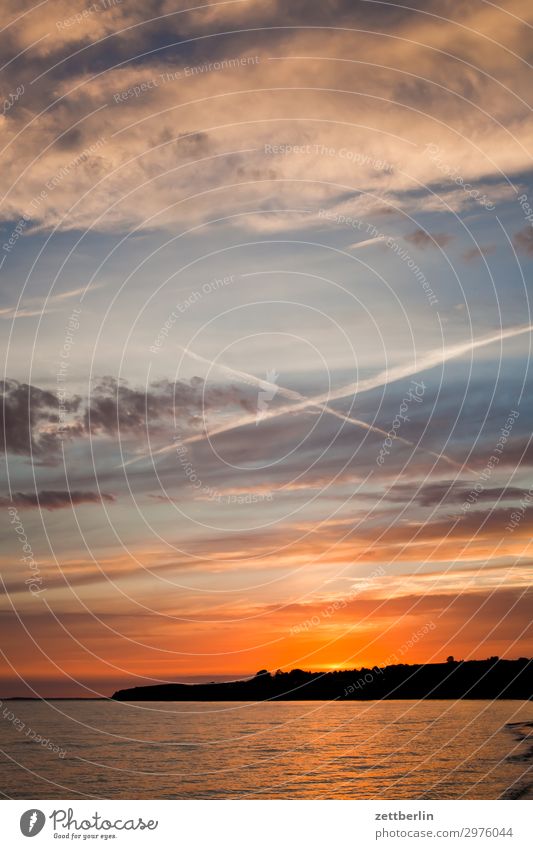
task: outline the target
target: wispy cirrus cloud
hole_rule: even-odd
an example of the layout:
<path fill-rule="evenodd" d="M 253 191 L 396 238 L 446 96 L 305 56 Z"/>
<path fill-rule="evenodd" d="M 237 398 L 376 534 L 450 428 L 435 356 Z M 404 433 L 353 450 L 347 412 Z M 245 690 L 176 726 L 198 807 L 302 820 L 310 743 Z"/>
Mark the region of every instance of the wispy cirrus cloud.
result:
<path fill-rule="evenodd" d="M 84 295 L 87 291 L 87 287 L 80 287 L 73 289 L 55 294 L 50 293 L 46 298 L 40 297 L 28 297 L 22 298 L 20 304 L 8 307 L 4 307 L 0 308 L 0 319 L 11 320 L 19 318 L 41 316 L 56 312 L 62 307 L 64 302 Z M 92 283 L 90 289 L 91 292 L 102 288 L 104 283 Z"/>

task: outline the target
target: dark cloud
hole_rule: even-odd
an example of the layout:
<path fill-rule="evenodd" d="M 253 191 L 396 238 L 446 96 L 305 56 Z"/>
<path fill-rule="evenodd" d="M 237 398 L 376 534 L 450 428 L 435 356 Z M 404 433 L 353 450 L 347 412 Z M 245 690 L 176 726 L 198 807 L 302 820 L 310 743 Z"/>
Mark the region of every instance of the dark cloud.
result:
<path fill-rule="evenodd" d="M 293 38 L 293 26 L 331 26 L 331 20 L 338 26 L 367 27 L 372 30 L 392 30 L 413 18 L 413 12 L 401 5 L 390 4 L 355 3 L 351 0 L 326 0 L 318 5 L 311 0 L 294 0 L 289 5 L 282 0 L 269 0 L 263 3 L 222 4 L 220 8 L 206 5 L 189 11 L 170 7 L 161 0 L 149 0 L 142 4 L 119 3 L 106 9 L 87 4 L 88 14 L 81 25 L 61 26 L 61 20 L 70 20 L 74 12 L 64 4 L 60 8 L 37 10 L 25 20 L 35 27 L 35 18 L 50 19 L 45 51 L 27 51 L 17 59 L 13 59 L 21 51 L 20 28 L 6 26 L 0 54 L 15 79 L 30 80 L 41 72 L 47 73 L 37 86 L 27 86 L 26 102 L 31 99 L 37 108 L 39 97 L 55 95 L 55 89 L 49 80 L 60 81 L 79 73 L 93 74 L 118 66 L 138 67 L 149 66 L 155 57 L 174 71 L 176 65 L 199 64 L 223 57 L 264 50 L 268 53 L 278 45 Z M 5 0 L 5 19 L 20 17 L 21 4 L 12 0 Z M 218 34 L 217 38 L 205 38 L 212 33 Z M 24 4 L 28 12 L 32 3 Z"/>
<path fill-rule="evenodd" d="M 124 381 L 118 381 L 111 377 L 106 377 L 97 385 L 92 393 L 84 414 L 84 428 L 92 434 L 101 433 L 113 435 L 119 432 L 140 432 L 166 430 L 175 421 L 181 426 L 194 426 L 201 423 L 203 412 L 224 407 L 235 407 L 251 411 L 255 409 L 252 399 L 247 399 L 243 392 L 232 386 L 226 387 L 208 386 L 202 379 L 195 377 L 188 382 L 180 381 L 174 383 L 164 380 L 152 383 L 146 390 L 132 388 Z"/>
<path fill-rule="evenodd" d="M 507 442 L 499 465 L 515 468 L 533 465 L 533 437 L 530 436 L 526 437 L 518 437 L 511 439 Z"/>
<path fill-rule="evenodd" d="M 117 499 L 112 494 L 87 491 L 75 491 L 44 490 L 34 493 L 15 492 L 12 499 L 6 497 L 0 497 L 0 506 L 5 507 L 30 508 L 39 507 L 49 510 L 61 509 L 73 505 L 89 503 L 113 502 Z"/>
<path fill-rule="evenodd" d="M 375 211 L 375 216 L 381 216 L 385 217 L 396 216 L 400 217 L 398 212 L 399 211 L 391 207 L 378 207 Z"/>
<path fill-rule="evenodd" d="M 528 226 L 516 234 L 513 239 L 514 244 L 517 249 L 530 255 L 533 255 L 533 228 Z"/>
<path fill-rule="evenodd" d="M 458 504 L 464 502 L 476 486 L 477 481 L 465 482 L 445 481 L 424 485 L 416 492 L 413 484 L 396 486 L 387 493 L 387 500 L 395 502 L 413 502 L 423 507 L 429 507 L 444 503 L 451 503 Z M 496 502 L 502 500 L 514 500 L 523 498 L 525 494 L 524 490 L 516 487 L 488 487 L 478 492 L 476 490 L 476 502 Z"/>
<path fill-rule="evenodd" d="M 195 133 L 179 133 L 175 141 L 177 152 L 183 155 L 191 155 L 198 156 L 205 155 L 211 148 L 210 138 L 208 133 L 199 131 Z"/>
<path fill-rule="evenodd" d="M 59 137 L 55 143 L 58 149 L 67 151 L 75 149 L 79 149 L 83 141 L 82 131 L 78 128 L 74 128 Z"/>
<path fill-rule="evenodd" d="M 58 430 L 59 399 L 55 393 L 10 379 L 0 382 L 0 391 L 2 398 L 0 432 L 0 444 L 3 451 L 18 455 L 32 455 L 38 459 L 49 458 L 57 454 L 61 440 Z M 63 402 L 66 412 L 74 412 L 78 409 L 81 399 L 76 396 Z M 68 432 L 79 432 L 81 428 L 75 424 Z"/>
<path fill-rule="evenodd" d="M 180 381 L 174 383 L 164 380 L 152 383 L 144 390 L 130 387 L 127 382 L 105 377 L 98 383 L 85 404 L 79 396 L 61 400 L 61 422 L 60 420 L 60 402 L 55 392 L 13 380 L 0 381 L 2 399 L 0 429 L 0 446 L 4 452 L 17 455 L 30 456 L 38 463 L 54 463 L 59 456 L 63 438 L 82 438 L 89 434 L 101 434 L 112 436 L 120 432 L 142 436 L 147 431 L 168 433 L 178 427 L 190 431 L 202 423 L 204 413 L 225 408 L 253 412 L 256 408 L 257 391 L 242 391 L 233 386 L 207 385 L 202 379 L 195 377 L 188 382 Z"/>
<path fill-rule="evenodd" d="M 483 256 L 487 256 L 495 253 L 496 249 L 494 245 L 488 245 L 484 246 L 475 246 L 465 251 L 462 255 L 463 259 L 467 262 L 470 262 L 477 259 L 481 259 Z"/>
<path fill-rule="evenodd" d="M 439 233 L 431 234 L 421 229 L 418 229 L 405 236 L 405 240 L 419 248 L 434 247 L 444 247 L 452 241 L 453 237 L 451 234 L 443 233 Z"/>
<path fill-rule="evenodd" d="M 412 17 L 412 11 L 401 4 L 391 3 L 386 4 L 356 3 L 351 0 L 326 0 L 318 4 L 310 0 L 293 0 L 289 5 L 283 0 L 270 0 L 270 2 L 247 4 L 228 11 L 224 10 L 221 14 L 225 19 L 229 16 L 243 27 L 252 23 L 258 26 L 271 26 L 276 27 L 292 25 L 330 25 L 333 20 L 336 24 L 378 26 L 384 29 L 389 29 Z M 201 6 L 199 12 L 192 12 L 188 18 L 191 22 L 191 29 L 195 26 L 199 28 L 203 22 L 214 28 L 218 22 L 218 16 L 209 9 L 208 14 L 203 14 Z"/>

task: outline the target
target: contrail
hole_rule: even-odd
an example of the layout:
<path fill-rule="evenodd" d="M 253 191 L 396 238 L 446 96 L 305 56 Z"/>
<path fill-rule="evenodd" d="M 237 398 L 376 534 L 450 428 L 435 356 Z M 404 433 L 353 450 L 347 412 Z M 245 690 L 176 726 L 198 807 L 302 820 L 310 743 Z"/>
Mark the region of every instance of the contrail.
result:
<path fill-rule="evenodd" d="M 264 390 L 272 390 L 276 389 L 278 394 L 290 400 L 307 403 L 308 399 L 300 393 L 262 379 L 248 373 L 209 360 L 187 349 L 181 348 L 189 357 L 199 362 L 215 367 L 233 377 L 239 378 L 242 382 L 250 384 Z M 317 403 L 311 405 L 331 414 L 342 420 L 362 427 L 367 430 L 375 431 L 381 435 L 388 436 L 387 432 L 378 427 L 368 424 L 361 420 L 353 418 L 334 409 L 322 403 Z M 205 437 L 202 433 L 183 440 L 184 442 L 195 441 Z M 216 428 L 209 431 L 207 435 L 217 432 Z M 401 440 L 407 444 L 413 445 L 406 440 Z M 262 419 L 270 417 L 264 415 Z"/>
<path fill-rule="evenodd" d="M 270 409 L 263 415 L 263 421 L 288 414 L 301 412 L 308 408 L 318 407 L 341 419 L 388 436 L 387 432 L 354 418 L 345 415 L 327 406 L 327 402 L 337 400 L 375 389 L 422 372 L 490 344 L 527 333 L 532 333 L 533 325 L 515 327 L 485 336 L 478 340 L 458 343 L 444 350 L 436 349 L 428 352 L 413 363 L 396 366 L 382 371 L 373 377 L 351 383 L 325 394 L 306 398 L 298 393 L 288 389 L 283 390 L 275 384 L 280 394 L 296 402 Z M 189 443 L 203 440 L 209 437 L 251 424 L 256 421 L 256 415 L 248 414 L 214 428 L 210 431 L 188 437 L 182 442 Z M 263 389 L 272 388 L 273 384 L 246 373 L 217 364 L 218 368 L 231 372 L 247 382 L 253 381 L 253 385 L 260 385 Z M 173 449 L 174 443 L 145 455 L 134 457 L 121 465 L 126 466 L 141 461 L 147 457 L 167 453 Z M 436 456 L 454 464 L 460 466 L 448 457 L 430 452 Z M 182 348 L 189 355 L 202 361 L 200 356 Z M 414 445 L 400 437 L 395 437 L 410 446 Z"/>
<path fill-rule="evenodd" d="M 383 243 L 385 238 L 382 234 L 381 236 L 374 237 L 358 242 L 353 243 L 347 247 L 347 250 L 354 250 L 378 243 Z"/>
<path fill-rule="evenodd" d="M 205 358 L 185 348 L 180 348 L 183 352 L 196 361 L 215 367 L 233 377 L 237 377 L 243 382 L 256 386 L 264 390 L 276 390 L 279 395 L 295 401 L 308 403 L 309 399 L 297 392 L 273 383 L 258 378 L 253 375 Z M 338 411 L 324 403 L 317 402 L 311 405 L 343 421 L 357 426 L 385 437 L 389 437 L 389 432 L 363 421 Z M 462 468 L 460 464 L 443 454 L 439 454 L 423 448 L 408 440 L 396 435 L 395 439 L 410 447 L 419 448 L 440 459 L 443 459 L 457 468 Z M 185 439 L 184 443 L 197 441 L 222 431 L 215 428 L 206 433 L 195 435 Z M 262 421 L 270 416 L 263 414 Z"/>
<path fill-rule="evenodd" d="M 320 406 L 332 401 L 366 392 L 412 376 L 470 352 L 498 341 L 533 331 L 533 324 L 524 327 L 512 328 L 474 341 L 459 343 L 444 350 L 436 349 L 425 354 L 414 363 L 397 366 L 384 370 L 373 377 L 351 383 L 331 392 L 303 399 L 297 403 L 278 407 L 268 410 L 262 421 L 291 413 L 300 412 L 310 407 Z M 213 429 L 209 435 L 214 435 L 255 422 L 255 416 L 248 414 Z M 198 434 L 183 441 L 194 442 L 205 438 L 205 434 Z M 343 414 L 332 411 L 334 415 L 342 417 Z"/>
<path fill-rule="evenodd" d="M 244 383 L 258 388 L 264 391 L 275 391 L 281 396 L 294 401 L 308 405 L 308 399 L 299 393 L 248 373 L 205 358 L 189 349 L 177 347 L 192 359 L 215 368 L 233 378 L 237 378 Z M 371 425 L 361 420 L 349 416 L 332 408 L 325 404 L 317 403 L 309 406 L 320 409 L 344 421 L 377 433 L 385 437 L 389 436 L 388 432 L 376 426 Z M 232 423 L 215 427 L 207 432 L 191 436 L 181 441 L 184 443 L 196 442 L 234 427 Z M 170 452 L 175 446 L 175 442 L 148 454 L 144 454 L 138 457 L 132 458 L 122 465 L 126 466 L 132 464 L 148 457 Z M 416 447 L 413 443 L 397 435 L 399 441 L 411 447 Z M 257 420 L 257 416 L 245 417 L 246 423 Z M 262 421 L 270 416 L 262 415 Z M 456 462 L 449 460 L 456 466 Z"/>

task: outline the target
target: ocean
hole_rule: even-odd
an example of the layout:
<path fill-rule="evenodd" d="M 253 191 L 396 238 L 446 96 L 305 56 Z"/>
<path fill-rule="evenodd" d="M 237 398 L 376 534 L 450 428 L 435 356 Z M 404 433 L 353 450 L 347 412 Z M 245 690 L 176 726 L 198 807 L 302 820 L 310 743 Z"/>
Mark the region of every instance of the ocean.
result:
<path fill-rule="evenodd" d="M 48 702 L 30 701 L 5 701 L 0 709 L 0 736 L 2 752 L 1 789 L 6 798 L 51 799 L 62 798 L 231 799 L 464 799 L 531 798 L 533 743 L 533 703 L 520 701 L 398 701 L 356 702 L 342 701 L 179 703 L 56 700 Z"/>

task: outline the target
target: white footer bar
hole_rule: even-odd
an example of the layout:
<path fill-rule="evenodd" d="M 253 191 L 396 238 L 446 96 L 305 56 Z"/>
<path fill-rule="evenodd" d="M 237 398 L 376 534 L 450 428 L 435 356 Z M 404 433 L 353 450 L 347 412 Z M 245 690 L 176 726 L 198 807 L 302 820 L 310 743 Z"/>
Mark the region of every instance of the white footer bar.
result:
<path fill-rule="evenodd" d="M 369 847 L 402 847 L 422 849 L 463 846 L 478 849 L 492 847 L 533 848 L 533 801 L 298 801 L 289 800 L 249 801 L 116 800 L 86 801 L 5 800 L 1 802 L 2 845 L 9 849 L 22 846 L 43 847 L 67 845 L 167 848 L 210 849 L 329 849 L 335 847 L 362 849 Z"/>

